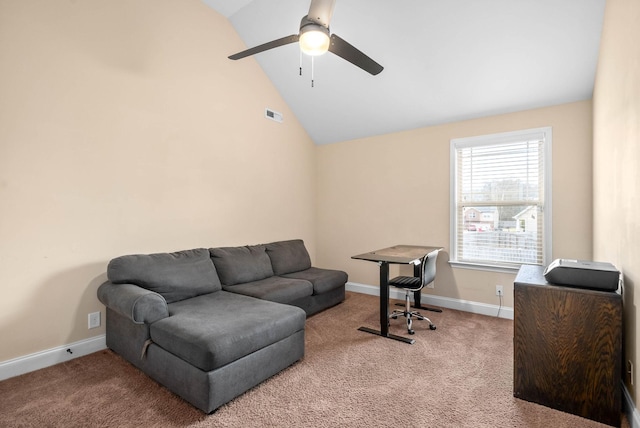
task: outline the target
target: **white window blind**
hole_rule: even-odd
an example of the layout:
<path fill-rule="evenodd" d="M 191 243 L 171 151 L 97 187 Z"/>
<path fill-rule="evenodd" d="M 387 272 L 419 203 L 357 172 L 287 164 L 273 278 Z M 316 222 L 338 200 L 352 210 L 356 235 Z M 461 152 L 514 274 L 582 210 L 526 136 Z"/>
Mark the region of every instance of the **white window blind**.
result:
<path fill-rule="evenodd" d="M 452 206 L 451 233 L 452 263 L 514 268 L 524 264 L 546 265 L 550 255 L 551 219 L 550 215 L 551 127 L 530 130 L 451 140 L 451 172 Z"/>

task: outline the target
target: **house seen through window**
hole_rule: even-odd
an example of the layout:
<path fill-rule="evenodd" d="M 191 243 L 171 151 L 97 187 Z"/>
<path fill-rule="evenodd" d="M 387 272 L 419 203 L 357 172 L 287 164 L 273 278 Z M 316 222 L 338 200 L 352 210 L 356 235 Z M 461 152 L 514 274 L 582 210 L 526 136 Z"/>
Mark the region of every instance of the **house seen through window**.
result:
<path fill-rule="evenodd" d="M 452 265 L 516 269 L 522 264 L 546 265 L 550 261 L 551 249 L 551 127 L 451 140 L 451 261 Z"/>

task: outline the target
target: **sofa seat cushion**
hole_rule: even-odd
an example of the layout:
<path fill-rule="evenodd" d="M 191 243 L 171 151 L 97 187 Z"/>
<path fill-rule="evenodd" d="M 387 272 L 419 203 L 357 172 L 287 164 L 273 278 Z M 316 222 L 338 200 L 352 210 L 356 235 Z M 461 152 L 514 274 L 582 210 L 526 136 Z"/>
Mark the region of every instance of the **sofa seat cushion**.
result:
<path fill-rule="evenodd" d="M 314 295 L 326 293 L 327 292 L 344 286 L 349 278 L 344 271 L 312 267 L 302 271 L 280 275 L 284 278 L 299 279 L 308 281 L 313 284 L 313 293 Z"/>
<path fill-rule="evenodd" d="M 313 284 L 307 280 L 294 278 L 286 278 L 277 276 L 273 276 L 268 278 L 260 280 L 231 286 L 223 285 L 224 290 L 274 302 L 283 303 L 289 303 L 301 298 L 313 295 Z"/>
<path fill-rule="evenodd" d="M 209 249 L 212 261 L 215 265 L 222 284 L 225 285 L 231 285 L 260 280 L 274 275 L 272 268 L 270 259 L 265 250 L 265 245 L 252 245 L 254 246 L 234 247 L 227 247 L 213 248 Z"/>
<path fill-rule="evenodd" d="M 221 284 L 214 265 L 211 260 L 207 249 L 201 248 L 168 253 L 129 255 L 118 257 L 110 261 L 107 268 L 108 279 L 115 284 L 131 283 L 160 294 L 169 303 L 221 290 Z"/>
<path fill-rule="evenodd" d="M 174 303 L 169 305 L 170 316 L 150 325 L 151 340 L 159 346 L 204 371 L 211 371 L 277 342 L 299 331 L 304 329 L 306 316 L 304 311 L 299 308 L 223 291 L 212 293 Z"/>
<path fill-rule="evenodd" d="M 305 270 L 311 267 L 311 260 L 303 241 L 300 238 L 295 240 L 281 241 L 270 243 L 265 245 L 266 251 L 270 259 L 274 274 L 280 275 Z"/>

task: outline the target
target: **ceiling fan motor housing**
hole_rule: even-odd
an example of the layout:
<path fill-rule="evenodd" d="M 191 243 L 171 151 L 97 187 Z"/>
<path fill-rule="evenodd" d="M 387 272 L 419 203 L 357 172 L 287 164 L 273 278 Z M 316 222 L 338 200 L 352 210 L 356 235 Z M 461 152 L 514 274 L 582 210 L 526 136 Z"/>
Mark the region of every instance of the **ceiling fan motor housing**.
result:
<path fill-rule="evenodd" d="M 301 50 L 305 53 L 312 56 L 324 54 L 328 51 L 330 43 L 330 35 L 329 28 L 315 21 L 308 18 L 308 16 L 304 16 L 301 20 L 299 34 L 299 42 Z"/>

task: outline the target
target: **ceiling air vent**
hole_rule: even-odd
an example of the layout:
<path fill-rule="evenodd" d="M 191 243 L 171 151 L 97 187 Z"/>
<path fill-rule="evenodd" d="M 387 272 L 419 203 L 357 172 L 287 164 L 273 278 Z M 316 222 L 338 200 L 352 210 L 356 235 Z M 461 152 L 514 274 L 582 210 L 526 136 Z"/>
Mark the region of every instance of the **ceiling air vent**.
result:
<path fill-rule="evenodd" d="M 275 121 L 281 123 L 283 122 L 283 117 L 281 113 L 275 111 L 268 108 L 266 108 L 265 111 L 265 117 L 267 118 Z"/>

